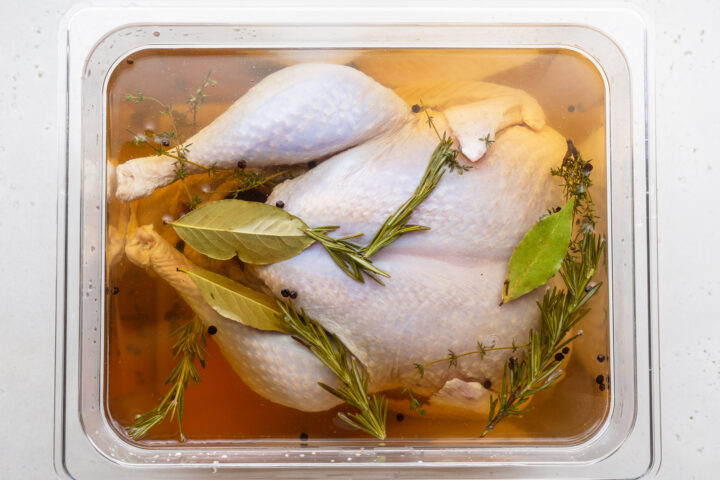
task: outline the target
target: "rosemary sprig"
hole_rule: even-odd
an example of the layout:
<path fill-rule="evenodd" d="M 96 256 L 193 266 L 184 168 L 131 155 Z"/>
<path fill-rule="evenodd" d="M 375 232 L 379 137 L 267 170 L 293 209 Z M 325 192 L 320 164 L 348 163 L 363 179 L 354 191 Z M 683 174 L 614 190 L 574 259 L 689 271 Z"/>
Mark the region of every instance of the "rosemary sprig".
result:
<path fill-rule="evenodd" d="M 171 384 L 170 389 L 163 397 L 157 407 L 139 416 L 133 425 L 126 427 L 127 432 L 133 439 L 138 440 L 145 436 L 151 429 L 160 423 L 169 415 L 171 421 L 176 418 L 181 442 L 185 441 L 181 423 L 183 416 L 185 390 L 191 381 L 196 384 L 200 381 L 200 376 L 195 363 L 196 359 L 204 369 L 206 356 L 204 328 L 202 322 L 196 317 L 188 323 L 173 331 L 170 336 L 179 336 L 173 348 L 175 358 L 181 357 L 179 361 L 166 379 L 165 384 Z"/>
<path fill-rule="evenodd" d="M 481 436 L 488 435 L 502 419 L 512 416 L 521 416 L 532 409 L 523 407 L 531 396 L 552 386 L 560 376 L 560 368 L 564 359 L 561 350 L 578 337 L 579 333 L 566 338 L 570 331 L 589 311 L 582 307 L 597 293 L 602 284 L 598 283 L 594 284 L 590 283 L 598 267 L 605 244 L 604 238 L 595 236 L 594 232 L 587 231 L 578 247 L 581 251 L 576 255 L 570 254 L 564 261 L 560 273 L 565 285 L 566 291 L 555 288 L 546 292 L 542 301 L 538 303 L 541 314 L 541 324 L 538 332 L 530 332 L 528 353 L 521 359 L 511 358 L 504 368 L 502 385 L 497 397 L 490 396 L 490 408 L 486 427 Z"/>
<path fill-rule="evenodd" d="M 336 336 L 326 331 L 302 310 L 298 312 L 293 305 L 278 302 L 285 321 L 292 330 L 295 338 L 304 345 L 334 374 L 340 387 L 334 388 L 322 383 L 318 384 L 330 393 L 358 410 L 358 412 L 337 414 L 341 419 L 353 427 L 382 440 L 386 437 L 386 424 L 388 400 L 381 394 L 368 395 L 369 376 L 366 371 L 348 351 Z"/>
<path fill-rule="evenodd" d="M 339 228 L 339 226 L 325 226 L 323 227 L 308 228 L 303 230 L 305 234 L 322 245 L 335 263 L 340 267 L 342 271 L 355 280 L 364 283 L 364 275 L 366 275 L 378 283 L 384 285 L 379 276 L 389 278 L 390 275 L 378 268 L 368 259 L 363 255 L 364 247 L 349 240 L 362 236 L 362 234 L 358 234 L 344 237 L 336 238 L 328 236 L 327 233 L 331 232 Z"/>
<path fill-rule="evenodd" d="M 322 245 L 337 265 L 349 276 L 363 284 L 365 275 L 380 284 L 384 285 L 380 277 L 391 277 L 372 264 L 371 258 L 381 250 L 396 241 L 400 236 L 408 233 L 431 229 L 426 226 L 408 224 L 413 211 L 432 193 L 447 170 L 456 171 L 461 174 L 472 167 L 460 164 L 457 159 L 459 151 L 453 148 L 453 140 L 444 134 L 440 138 L 440 142 L 433 152 L 422 178 L 412 196 L 407 200 L 391 215 L 387 218 L 366 247 L 347 240 L 361 236 L 361 234 L 340 238 L 331 237 L 327 234 L 339 228 L 338 226 L 325 226 L 305 229 L 304 232 Z M 428 122 L 431 127 L 435 128 L 431 118 L 428 114 Z"/>
<path fill-rule="evenodd" d="M 414 209 L 422 203 L 436 187 L 447 169 L 454 170 L 458 164 L 457 159 L 458 151 L 452 148 L 453 140 L 444 134 L 433 152 L 427 167 L 419 184 L 412 196 L 395 211 L 392 215 L 388 217 L 369 243 L 363 250 L 364 258 L 370 258 L 383 248 L 391 244 L 403 234 L 421 230 L 429 230 L 430 227 L 407 224 Z M 457 171 L 461 174 L 464 170 L 460 167 Z"/>

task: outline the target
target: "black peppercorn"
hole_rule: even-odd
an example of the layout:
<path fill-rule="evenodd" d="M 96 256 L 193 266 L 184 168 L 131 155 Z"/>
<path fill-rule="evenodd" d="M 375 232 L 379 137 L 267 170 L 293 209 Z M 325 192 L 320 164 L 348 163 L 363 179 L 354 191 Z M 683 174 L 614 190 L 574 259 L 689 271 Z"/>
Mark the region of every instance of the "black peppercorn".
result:
<path fill-rule="evenodd" d="M 604 384 L 600 384 L 599 386 L 599 390 L 602 391 L 604 391 L 606 387 L 605 386 Z"/>
<path fill-rule="evenodd" d="M 283 209 L 285 205 L 283 201 L 279 200 L 275 203 L 276 207 Z"/>
<path fill-rule="evenodd" d="M 134 62 L 134 60 L 130 58 L 129 57 L 126 61 L 127 64 L 132 65 Z"/>
<path fill-rule="evenodd" d="M 242 160 L 241 160 L 237 162 L 237 168 L 242 170 L 245 169 L 247 164 L 246 161 Z"/>
<path fill-rule="evenodd" d="M 412 105 L 411 109 L 413 113 L 419 113 L 421 109 L 421 107 L 417 104 L 413 104 L 415 105 Z"/>
<path fill-rule="evenodd" d="M 562 353 L 566 355 L 570 352 L 570 348 L 569 347 L 565 347 L 562 349 Z"/>
<path fill-rule="evenodd" d="M 297 293 L 296 291 L 293 291 L 289 292 L 289 297 L 292 299 L 296 299 L 298 294 Z"/>
<path fill-rule="evenodd" d="M 483 384 L 482 384 L 485 389 L 490 389 L 492 385 L 492 383 L 490 379 L 487 379 L 483 381 Z"/>
<path fill-rule="evenodd" d="M 398 413 L 396 416 L 396 418 L 398 422 L 402 422 L 404 419 L 404 415 L 402 413 Z"/>
<path fill-rule="evenodd" d="M 290 291 L 289 289 L 282 289 L 280 293 L 281 293 L 282 297 L 289 297 L 291 292 Z"/>
<path fill-rule="evenodd" d="M 209 335 L 215 335 L 217 332 L 217 327 L 213 325 L 212 325 L 208 327 L 208 331 L 207 329 Z"/>
<path fill-rule="evenodd" d="M 302 442 L 306 442 L 309 438 L 308 434 L 303 432 L 302 432 L 299 437 L 299 438 Z"/>
<path fill-rule="evenodd" d="M 554 358 L 555 358 L 556 361 L 562 361 L 564 359 L 564 355 L 561 353 L 557 353 Z"/>
<path fill-rule="evenodd" d="M 317 162 L 313 160 L 313 161 L 308 162 L 308 164 L 307 165 L 309 169 L 312 169 L 316 167 L 317 166 Z"/>
<path fill-rule="evenodd" d="M 598 362 L 600 363 L 604 362 L 606 358 L 604 354 L 598 354 L 597 359 Z"/>
<path fill-rule="evenodd" d="M 117 295 L 119 292 L 119 288 L 117 286 L 113 286 L 115 287 L 112 287 L 111 292 L 113 295 Z"/>
<path fill-rule="evenodd" d="M 185 247 L 185 242 L 181 240 L 176 243 L 175 247 L 178 251 L 183 252 Z"/>
<path fill-rule="evenodd" d="M 161 140 L 161 144 L 166 147 L 170 145 L 170 141 L 168 139 L 164 138 Z"/>
<path fill-rule="evenodd" d="M 595 380 L 597 384 L 604 384 L 604 376 L 602 375 L 598 375 Z"/>

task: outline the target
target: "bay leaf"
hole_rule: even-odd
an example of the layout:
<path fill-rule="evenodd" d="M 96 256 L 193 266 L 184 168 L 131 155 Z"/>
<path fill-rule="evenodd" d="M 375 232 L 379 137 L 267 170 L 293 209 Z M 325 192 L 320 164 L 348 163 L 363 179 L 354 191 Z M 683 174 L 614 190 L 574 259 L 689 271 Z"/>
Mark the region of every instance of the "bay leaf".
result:
<path fill-rule="evenodd" d="M 294 257 L 314 242 L 300 230 L 308 227 L 302 220 L 277 207 L 257 202 L 229 199 L 212 202 L 195 209 L 176 221 L 170 223 L 182 240 L 199 252 L 214 259 L 227 260 L 236 255 L 244 262 L 254 264 L 267 264 L 281 261 Z"/>
<path fill-rule="evenodd" d="M 572 232 L 573 212 L 575 204 L 575 199 L 571 198 L 560 211 L 543 218 L 530 229 L 516 247 L 509 261 L 508 272 L 505 282 L 503 292 L 502 304 L 514 300 L 543 285 L 558 272 L 566 255 Z"/>
<path fill-rule="evenodd" d="M 286 333 L 292 333 L 281 317 L 282 313 L 278 307 L 277 302 L 274 298 L 247 287 L 222 275 L 202 269 L 195 269 L 191 271 L 184 270 L 201 292 L 207 303 L 222 316 L 256 329 Z"/>

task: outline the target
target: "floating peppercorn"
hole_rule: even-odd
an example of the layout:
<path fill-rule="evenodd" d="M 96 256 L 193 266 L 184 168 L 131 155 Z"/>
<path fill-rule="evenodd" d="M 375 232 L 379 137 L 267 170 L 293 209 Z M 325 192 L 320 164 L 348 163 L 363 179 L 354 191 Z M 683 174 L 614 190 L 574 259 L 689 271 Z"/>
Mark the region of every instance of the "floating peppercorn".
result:
<path fill-rule="evenodd" d="M 282 297 L 289 297 L 291 292 L 290 291 L 289 289 L 282 289 L 280 293 L 281 293 Z"/>
<path fill-rule="evenodd" d="M 309 169 L 312 169 L 316 167 L 317 166 L 317 162 L 313 160 L 313 161 L 308 162 L 308 164 L 307 165 Z"/>
<path fill-rule="evenodd" d="M 296 291 L 293 291 L 289 292 L 289 297 L 292 299 L 296 299 L 298 294 L 297 293 Z"/>
<path fill-rule="evenodd" d="M 575 106 L 573 105 L 569 105 L 567 108 L 568 112 L 572 112 L 571 113 L 575 111 Z"/>
<path fill-rule="evenodd" d="M 485 379 L 482 384 L 485 389 L 490 389 L 492 385 L 492 383 L 490 379 Z"/>
<path fill-rule="evenodd" d="M 603 363 L 604 362 L 606 358 L 604 354 L 598 354 L 597 356 L 597 360 L 599 363 Z"/>
<path fill-rule="evenodd" d="M 276 207 L 283 209 L 285 205 L 283 201 L 279 200 L 275 203 Z"/>
<path fill-rule="evenodd" d="M 413 113 L 419 113 L 421 109 L 421 107 L 417 104 L 413 104 L 415 105 L 412 105 L 411 109 Z"/>
<path fill-rule="evenodd" d="M 404 419 L 404 415 L 402 413 L 398 413 L 396 416 L 396 418 L 398 422 L 402 422 Z"/>
<path fill-rule="evenodd" d="M 562 353 L 566 355 L 570 352 L 570 348 L 566 346 L 562 349 Z"/>
<path fill-rule="evenodd" d="M 597 384 L 604 384 L 604 376 L 602 375 L 598 375 L 595 380 Z"/>
<path fill-rule="evenodd" d="M 605 386 L 604 384 L 600 384 L 599 386 L 599 390 L 602 391 L 604 391 L 606 387 Z"/>
<path fill-rule="evenodd" d="M 247 164 L 246 161 L 242 160 L 241 160 L 237 162 L 237 168 L 242 170 L 246 168 Z"/>
<path fill-rule="evenodd" d="M 299 438 L 301 442 L 306 442 L 309 438 L 308 434 L 303 432 L 302 432 L 299 437 Z"/>
<path fill-rule="evenodd" d="M 117 295 L 119 292 L 119 288 L 116 286 L 115 286 L 111 289 L 111 292 L 113 295 Z"/>
<path fill-rule="evenodd" d="M 182 253 L 184 250 L 185 246 L 185 242 L 181 240 L 176 243 L 175 248 Z"/>
<path fill-rule="evenodd" d="M 127 64 L 132 65 L 134 62 L 134 60 L 130 58 L 129 57 L 126 61 Z"/>
<path fill-rule="evenodd" d="M 562 361 L 564 359 L 564 355 L 561 353 L 556 353 L 555 357 L 554 357 L 556 361 Z"/>
<path fill-rule="evenodd" d="M 216 326 L 212 325 L 208 327 L 208 334 L 211 335 L 211 336 L 216 334 L 218 329 L 217 328 Z"/>
<path fill-rule="evenodd" d="M 164 138 L 161 140 L 161 144 L 166 147 L 170 145 L 170 141 L 168 139 Z"/>

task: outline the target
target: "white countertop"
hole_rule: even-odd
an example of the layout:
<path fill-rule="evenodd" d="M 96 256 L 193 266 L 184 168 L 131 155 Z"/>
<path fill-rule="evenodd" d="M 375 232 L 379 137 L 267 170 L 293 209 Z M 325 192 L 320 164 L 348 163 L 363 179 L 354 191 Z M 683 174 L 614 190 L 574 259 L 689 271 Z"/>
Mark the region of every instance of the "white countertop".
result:
<path fill-rule="evenodd" d="M 663 479 L 717 479 L 720 463 L 720 339 L 720 278 L 715 275 L 720 263 L 720 222 L 713 203 L 720 188 L 720 164 L 717 160 L 720 134 L 720 53 L 720 0 L 636 1 L 655 17 L 656 67 L 656 124 L 659 261 L 659 301 L 662 393 L 662 465 L 658 476 Z M 0 477 L 11 479 L 54 478 L 52 425 L 53 416 L 56 219 L 58 159 L 57 100 L 57 31 L 60 18 L 73 2 L 69 0 L 4 0 L 0 7 L 0 110 L 5 112 L 0 130 L 0 252 L 0 292 L 4 307 L 0 316 L 0 426 Z"/>

